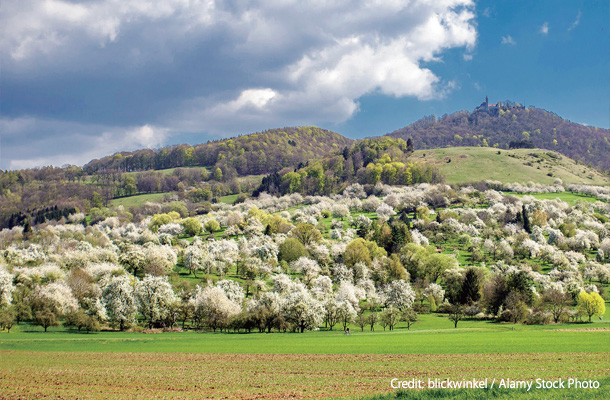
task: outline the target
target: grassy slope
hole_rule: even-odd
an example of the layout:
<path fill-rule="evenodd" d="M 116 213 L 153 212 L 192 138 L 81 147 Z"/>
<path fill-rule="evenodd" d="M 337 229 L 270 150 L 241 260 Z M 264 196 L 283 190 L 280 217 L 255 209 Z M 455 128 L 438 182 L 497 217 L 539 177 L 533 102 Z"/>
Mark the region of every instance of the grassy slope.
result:
<path fill-rule="evenodd" d="M 582 183 L 598 185 L 605 185 L 610 184 L 610 180 L 596 170 L 577 164 L 567 157 L 547 150 L 529 149 L 499 150 L 495 148 L 483 147 L 452 147 L 427 150 L 417 150 L 413 156 L 413 160 L 422 160 L 434 162 L 446 177 L 448 183 L 473 182 L 490 179 L 507 183 L 520 182 L 526 183 L 530 181 L 543 184 L 552 184 L 555 178 L 560 178 L 565 183 Z M 546 155 L 550 153 L 557 155 L 560 158 L 553 158 Z M 531 156 L 538 153 L 541 157 Z M 553 176 L 548 176 L 549 172 Z M 450 158 L 451 162 L 447 162 Z"/>
<path fill-rule="evenodd" d="M 569 192 L 549 193 L 542 193 L 524 194 L 518 193 L 508 192 L 504 194 L 512 194 L 516 196 L 521 197 L 528 195 L 540 200 L 552 200 L 559 199 L 566 202 L 571 205 L 575 205 L 577 201 L 585 201 L 590 203 L 594 203 L 597 201 L 603 201 L 596 197 L 584 195 L 576 193 Z"/>
<path fill-rule="evenodd" d="M 111 200 L 111 206 L 116 207 L 122 205 L 127 209 L 133 206 L 138 207 L 142 206 L 147 202 L 157 202 L 162 200 L 168 193 L 153 193 L 149 194 L 145 194 L 137 195 L 115 199 Z"/>

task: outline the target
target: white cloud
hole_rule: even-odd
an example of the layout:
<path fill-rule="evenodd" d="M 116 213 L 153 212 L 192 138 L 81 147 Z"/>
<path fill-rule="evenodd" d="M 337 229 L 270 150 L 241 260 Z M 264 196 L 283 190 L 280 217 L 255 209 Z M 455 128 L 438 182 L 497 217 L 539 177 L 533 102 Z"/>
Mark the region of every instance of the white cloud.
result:
<path fill-rule="evenodd" d="M 541 26 L 540 30 L 540 34 L 541 33 L 544 35 L 548 35 L 549 30 L 549 26 L 548 22 L 546 22 Z"/>
<path fill-rule="evenodd" d="M 470 1 L 450 1 L 430 3 L 416 2 L 412 4 L 402 1 L 389 2 L 369 1 L 362 4 L 356 2 L 350 7 L 319 10 L 313 15 L 311 10 L 302 11 L 310 14 L 308 31 L 325 33 L 313 41 L 321 41 L 305 51 L 293 62 L 287 63 L 272 74 L 276 86 L 265 89 L 264 106 L 252 112 L 250 101 L 244 101 L 244 96 L 259 95 L 261 88 L 244 88 L 235 95 L 217 103 L 211 98 L 199 98 L 189 102 L 183 107 L 186 111 L 168 125 L 181 124 L 181 129 L 192 129 L 200 125 L 217 133 L 236 133 L 242 130 L 254 130 L 276 125 L 306 123 L 313 121 L 337 123 L 347 120 L 359 109 L 358 99 L 364 95 L 375 92 L 394 97 L 410 96 L 423 100 L 441 98 L 454 88 L 455 83 L 445 81 L 421 63 L 438 61 L 443 50 L 454 47 L 464 47 L 471 51 L 477 41 Z M 283 38 L 290 35 L 294 26 L 290 20 L 289 25 L 262 29 L 260 25 L 271 26 L 268 15 L 259 15 L 252 34 L 248 36 L 248 43 L 260 41 L 262 37 L 275 36 L 280 38 L 278 46 L 283 48 Z M 455 7 L 461 4 L 469 7 Z"/>
<path fill-rule="evenodd" d="M 570 31 L 574 29 L 579 25 L 582 15 L 582 14 L 581 10 L 579 10 L 577 15 L 576 18 L 572 24 L 568 29 L 568 31 Z"/>
<path fill-rule="evenodd" d="M 512 36 L 508 35 L 506 36 L 502 36 L 502 38 L 501 43 L 505 45 L 516 45 L 516 43 Z"/>
<path fill-rule="evenodd" d="M 101 47 L 117 40 L 122 28 L 145 21 L 158 21 L 172 19 L 187 26 L 194 23 L 205 23 L 210 21 L 213 10 L 213 1 L 158 0 L 154 1 L 140 0 L 94 0 L 80 3 L 58 0 L 21 0 L 14 2 L 4 2 L 0 21 L 4 28 L 0 47 L 16 61 L 35 59 L 41 54 L 48 54 L 65 49 L 80 50 L 83 44 Z"/>

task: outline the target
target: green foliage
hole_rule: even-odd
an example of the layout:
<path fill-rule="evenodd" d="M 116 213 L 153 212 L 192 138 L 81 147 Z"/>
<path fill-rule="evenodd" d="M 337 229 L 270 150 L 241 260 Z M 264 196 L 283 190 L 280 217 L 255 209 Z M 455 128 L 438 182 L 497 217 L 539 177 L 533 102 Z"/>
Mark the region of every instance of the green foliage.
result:
<path fill-rule="evenodd" d="M 600 316 L 604 314 L 606 309 L 604 300 L 598 293 L 594 292 L 589 293 L 582 291 L 578 296 L 577 303 L 578 301 L 578 307 L 588 318 L 590 323 L 592 316 Z"/>
<path fill-rule="evenodd" d="M 322 236 L 319 230 L 314 226 L 310 224 L 304 223 L 299 223 L 295 228 L 290 231 L 291 236 L 299 240 L 302 244 L 307 245 L 307 244 L 316 243 L 322 240 Z"/>
<path fill-rule="evenodd" d="M 194 236 L 200 234 L 202 231 L 202 225 L 200 220 L 196 218 L 191 217 L 186 219 L 182 221 L 182 225 L 184 230 L 184 233 L 190 236 Z"/>
<path fill-rule="evenodd" d="M 45 307 L 38 311 L 34 313 L 34 322 L 35 324 L 43 327 L 45 332 L 47 332 L 48 327 L 55 326 L 59 326 L 60 323 L 56 314 L 55 311 L 48 307 Z"/>
<path fill-rule="evenodd" d="M 279 253 L 278 257 L 280 261 L 285 261 L 289 263 L 295 261 L 306 254 L 305 248 L 303 244 L 299 240 L 295 238 L 287 238 L 279 247 Z"/>
<path fill-rule="evenodd" d="M 206 230 L 211 233 L 218 232 L 216 231 L 220 230 L 220 226 L 219 222 L 214 219 L 209 219 L 211 220 L 206 221 L 205 226 Z"/>
<path fill-rule="evenodd" d="M 166 224 L 168 224 L 174 221 L 174 217 L 173 216 L 166 213 L 162 213 L 164 214 L 154 214 L 149 225 L 149 229 L 154 232 L 157 232 L 160 226 Z"/>

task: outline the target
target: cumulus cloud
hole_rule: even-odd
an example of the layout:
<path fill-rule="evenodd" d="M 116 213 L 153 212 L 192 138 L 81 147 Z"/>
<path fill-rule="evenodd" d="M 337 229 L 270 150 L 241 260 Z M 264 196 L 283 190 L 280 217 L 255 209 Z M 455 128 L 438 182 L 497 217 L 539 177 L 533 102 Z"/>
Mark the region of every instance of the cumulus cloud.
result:
<path fill-rule="evenodd" d="M 3 5 L 0 21 L 5 33 L 0 39 L 0 48 L 7 73 L 16 80 L 37 76 L 44 81 L 61 75 L 70 91 L 82 86 L 82 82 L 96 82 L 96 88 L 122 84 L 121 94 L 138 117 L 125 121 L 125 127 L 115 128 L 118 113 L 123 119 L 124 109 L 117 107 L 100 112 L 87 105 L 117 101 L 103 90 L 82 90 L 76 103 L 67 106 L 100 116 L 100 125 L 80 126 L 81 135 L 97 140 L 108 126 L 127 132 L 139 127 L 139 138 L 148 136 L 141 128 L 147 123 L 165 134 L 152 136 L 167 138 L 173 132 L 202 132 L 227 135 L 286 125 L 336 123 L 346 121 L 359 110 L 359 99 L 366 94 L 377 93 L 393 97 L 412 97 L 422 100 L 443 98 L 457 85 L 434 72 L 434 63 L 442 61 L 443 51 L 454 48 L 465 48 L 467 60 L 476 45 L 477 35 L 473 0 L 368 0 L 332 1 L 304 0 L 231 2 L 218 0 L 99 0 L 79 1 L 57 0 L 24 0 Z M 52 117 L 70 124 L 73 113 Z M 38 116 L 38 124 L 51 123 L 48 115 Z M 45 93 L 56 104 L 55 93 Z M 80 82 L 71 82 L 71 74 L 80 78 Z M 36 117 L 36 109 L 26 114 Z"/>
<path fill-rule="evenodd" d="M 548 22 L 546 22 L 541 26 L 540 30 L 540 34 L 541 33 L 544 35 L 548 35 L 549 30 L 549 26 Z"/>
<path fill-rule="evenodd" d="M 513 39 L 511 35 L 506 35 L 508 36 L 502 36 L 501 43 L 504 45 L 516 45 L 516 41 Z"/>

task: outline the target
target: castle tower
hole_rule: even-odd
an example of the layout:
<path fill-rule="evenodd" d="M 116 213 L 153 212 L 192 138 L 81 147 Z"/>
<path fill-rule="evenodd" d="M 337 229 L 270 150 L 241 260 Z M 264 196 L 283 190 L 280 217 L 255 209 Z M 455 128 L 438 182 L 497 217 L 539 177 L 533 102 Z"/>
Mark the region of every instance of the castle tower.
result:
<path fill-rule="evenodd" d="M 487 110 L 489 107 L 488 101 L 488 97 L 486 95 L 485 102 L 485 106 Z"/>

